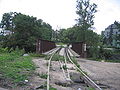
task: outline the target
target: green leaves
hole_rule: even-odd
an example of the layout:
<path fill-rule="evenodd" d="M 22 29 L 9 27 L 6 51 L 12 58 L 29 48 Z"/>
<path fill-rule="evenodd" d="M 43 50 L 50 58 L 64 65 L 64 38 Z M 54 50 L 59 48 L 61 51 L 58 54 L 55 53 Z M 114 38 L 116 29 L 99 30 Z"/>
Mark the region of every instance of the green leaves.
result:
<path fill-rule="evenodd" d="M 14 12 L 9 12 L 11 13 L 5 13 L 3 16 L 3 18 L 1 23 L 1 27 L 4 29 L 10 28 L 8 29 L 13 32 L 12 33 L 12 34 L 5 36 L 2 37 L 7 37 L 1 41 L 3 41 L 2 43 L 3 47 L 15 48 L 18 47 L 22 49 L 24 48 L 26 52 L 35 51 L 35 44 L 37 39 L 40 38 L 47 40 L 51 40 L 52 34 L 52 27 L 48 24 L 44 22 L 42 21 L 44 20 L 38 19 L 38 21 L 36 17 L 35 17 L 23 14 Z"/>
<path fill-rule="evenodd" d="M 29 77 L 35 68 L 35 66 L 32 61 L 32 58 L 29 56 L 22 56 L 24 52 L 25 51 L 17 49 L 15 50 L 11 50 L 11 53 L 9 53 L 9 51 L 4 50 L 7 52 L 1 52 L 0 57 L 0 70 L 1 74 L 5 77 L 4 78 L 12 80 L 14 83 L 17 82 L 18 82 L 18 83 L 22 81 L 23 82 Z M 0 49 L 2 49 L 1 47 Z"/>
<path fill-rule="evenodd" d="M 93 17 L 94 19 L 94 14 L 97 12 L 96 7 L 97 9 L 97 5 L 95 3 L 91 4 L 90 5 L 90 0 L 77 0 L 77 7 L 76 5 L 77 11 L 76 12 L 79 16 L 77 20 L 78 24 L 77 22 L 78 26 L 80 26 L 85 27 L 82 29 L 86 30 L 94 24 Z"/>

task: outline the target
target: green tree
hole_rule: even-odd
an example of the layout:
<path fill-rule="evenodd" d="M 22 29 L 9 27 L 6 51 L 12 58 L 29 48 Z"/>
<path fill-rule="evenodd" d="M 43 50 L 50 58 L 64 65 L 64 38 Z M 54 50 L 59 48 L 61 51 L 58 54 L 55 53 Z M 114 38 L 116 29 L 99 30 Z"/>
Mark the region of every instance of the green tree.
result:
<path fill-rule="evenodd" d="M 48 24 L 44 22 L 42 21 L 44 20 L 38 19 L 37 21 L 37 18 L 32 16 L 26 15 L 20 13 L 16 13 L 15 15 L 8 13 L 8 15 L 9 15 L 13 18 L 11 19 L 12 18 L 3 19 L 1 23 L 6 22 L 5 20 L 12 22 L 13 26 L 12 28 L 7 27 L 7 26 L 11 26 L 11 23 L 5 24 L 6 25 L 1 24 L 1 26 L 3 26 L 2 28 L 4 29 L 9 28 L 10 32 L 12 30 L 13 33 L 9 35 L 3 36 L 6 38 L 3 41 L 3 46 L 5 47 L 14 48 L 18 47 L 22 49 L 24 48 L 27 52 L 30 51 L 34 51 L 35 49 L 35 44 L 37 39 L 39 38 L 49 40 L 51 40 L 52 34 L 52 27 Z M 3 16 L 5 17 L 4 14 Z"/>
<path fill-rule="evenodd" d="M 97 12 L 96 7 L 97 9 L 97 5 L 95 3 L 91 4 L 90 1 L 91 0 L 77 0 L 77 8 L 76 6 L 77 10 L 76 13 L 77 13 L 79 17 L 78 17 L 77 21 L 78 21 L 77 25 L 80 26 L 84 27 L 83 28 L 83 31 L 85 29 L 86 30 L 94 24 L 94 21 L 93 21 L 95 13 Z"/>
<path fill-rule="evenodd" d="M 82 39 L 83 42 L 86 42 L 86 38 L 89 37 L 85 34 L 87 34 L 85 30 L 89 30 L 89 29 L 94 23 L 94 19 L 93 21 L 96 11 L 97 13 L 96 7 L 97 9 L 97 5 L 95 3 L 91 4 L 90 1 L 91 0 L 77 0 L 77 8 L 76 6 L 77 10 L 76 12 L 79 17 L 78 16 L 77 23 L 77 27 L 78 25 L 80 29 L 78 32 L 80 33 L 81 32 L 82 36 L 83 37 L 79 36 L 81 37 L 78 36 L 79 39 L 77 40 L 81 39 L 80 40 Z M 82 30 L 84 31 L 80 31 Z"/>
<path fill-rule="evenodd" d="M 1 24 L 0 22 L 0 26 L 3 30 L 3 32 L 4 34 L 4 30 L 11 30 L 9 31 L 14 32 L 12 31 L 14 27 L 13 19 L 16 14 L 17 16 L 17 13 L 15 12 L 11 12 L 9 13 L 4 13 L 2 19 Z"/>

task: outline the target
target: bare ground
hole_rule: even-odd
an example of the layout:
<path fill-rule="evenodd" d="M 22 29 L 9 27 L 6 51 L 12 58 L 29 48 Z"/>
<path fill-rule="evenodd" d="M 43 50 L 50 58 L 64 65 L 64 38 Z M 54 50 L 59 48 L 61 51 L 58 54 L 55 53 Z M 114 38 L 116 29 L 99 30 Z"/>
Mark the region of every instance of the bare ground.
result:
<path fill-rule="evenodd" d="M 64 87 L 59 85 L 54 84 L 60 82 L 66 82 L 63 80 L 65 80 L 63 75 L 61 71 L 59 66 L 59 62 L 53 61 L 52 62 L 52 68 L 49 70 L 51 70 L 50 75 L 50 85 L 55 88 L 57 88 L 57 90 L 74 90 L 68 87 Z M 48 61 L 47 60 L 39 59 L 34 59 L 33 61 L 37 66 L 38 67 L 36 71 L 36 73 L 40 73 L 39 74 L 43 73 L 47 73 L 47 63 Z M 39 82 L 37 81 L 39 80 L 32 80 L 38 82 L 38 86 L 36 83 L 34 85 L 36 88 L 44 84 L 46 84 L 44 83 L 48 80 L 46 79 L 44 79 L 43 83 Z M 40 76 L 39 79 L 41 79 Z"/>
<path fill-rule="evenodd" d="M 55 88 L 57 88 L 57 90 L 78 90 L 78 88 L 81 88 L 83 90 L 88 90 L 86 89 L 87 87 L 87 86 L 83 84 L 80 85 L 80 83 L 76 83 L 71 80 L 67 80 L 64 76 L 62 70 L 61 68 L 60 70 L 60 63 L 57 61 L 52 61 L 52 65 L 50 69 L 50 85 Z M 36 69 L 36 73 L 40 73 L 39 74 L 43 73 L 47 73 L 47 63 L 48 61 L 43 59 L 43 58 L 41 59 L 33 59 L 33 61 L 37 66 L 38 68 Z M 35 88 L 36 88 L 44 84 L 46 84 L 44 83 L 48 80 L 44 79 L 42 83 L 36 79 L 33 79 L 32 82 L 32 86 L 33 84 Z M 69 73 L 70 73 L 73 75 L 75 74 L 78 75 L 80 74 L 75 70 L 73 65 L 69 63 L 68 65 Z M 39 80 L 43 80 L 40 78 L 39 76 Z M 79 78 L 79 76 L 77 78 L 73 78 L 75 79 Z M 38 83 L 33 83 L 36 82 Z"/>
<path fill-rule="evenodd" d="M 93 80 L 98 84 L 102 85 L 105 88 L 102 90 L 120 90 L 120 63 L 116 63 L 102 62 L 88 60 L 78 58 L 80 59 L 77 59 L 81 67 L 89 76 Z M 60 70 L 60 65 L 58 61 L 52 61 L 52 65 L 50 71 L 50 85 L 58 90 L 78 90 L 78 88 L 81 88 L 83 90 L 88 90 L 84 84 L 82 83 L 76 83 L 72 81 L 67 81 L 64 76 L 61 69 Z M 39 58 L 41 59 L 33 59 L 33 61 L 36 65 L 37 69 L 36 69 L 35 73 L 30 79 L 27 85 L 28 86 L 15 88 L 13 89 L 8 89 L 11 90 L 43 90 L 45 89 L 40 89 L 41 86 L 45 86 L 46 84 L 47 79 L 44 79 L 39 76 L 42 74 L 47 74 L 47 63 L 48 61 L 43 58 Z M 74 80 L 77 80 L 79 78 L 79 74 L 75 69 L 73 65 L 69 63 L 70 64 L 67 64 L 68 69 L 71 75 L 73 75 Z M 0 88 L 0 90 L 5 90 L 2 88 Z"/>
<path fill-rule="evenodd" d="M 99 84 L 104 84 L 102 85 L 108 86 L 108 89 L 104 89 L 107 90 L 120 90 L 120 63 L 115 63 L 105 62 L 101 62 L 88 60 L 82 59 L 78 59 L 78 61 L 82 69 L 87 72 L 88 75 Z"/>

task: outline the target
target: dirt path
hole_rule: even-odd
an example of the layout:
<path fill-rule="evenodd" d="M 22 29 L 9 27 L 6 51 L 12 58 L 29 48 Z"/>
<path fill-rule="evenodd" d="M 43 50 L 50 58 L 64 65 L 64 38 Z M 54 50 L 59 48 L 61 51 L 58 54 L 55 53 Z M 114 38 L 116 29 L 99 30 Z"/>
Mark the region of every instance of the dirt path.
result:
<path fill-rule="evenodd" d="M 78 59 L 78 61 L 82 69 L 87 72 L 87 73 L 93 80 L 97 81 L 97 83 L 103 84 L 109 87 L 111 89 L 105 89 L 108 90 L 120 90 L 120 63 L 114 63 L 104 62 L 100 62 L 88 60 L 82 59 Z"/>
<path fill-rule="evenodd" d="M 0 90 L 7 90 L 9 89 L 5 89 L 0 87 Z"/>
<path fill-rule="evenodd" d="M 52 65 L 50 69 L 50 85 L 55 88 L 57 88 L 57 90 L 78 90 L 78 88 L 82 88 L 79 90 L 88 90 L 84 88 L 87 88 L 87 86 L 83 84 L 80 84 L 79 81 L 80 77 L 79 79 L 80 74 L 75 70 L 73 65 L 69 63 L 70 64 L 66 64 L 68 65 L 68 69 L 70 74 L 72 78 L 72 80 L 69 80 L 65 79 L 64 75 L 61 68 L 60 67 L 60 63 L 57 61 L 52 61 Z M 37 74 L 41 75 L 42 73 L 47 74 L 47 63 L 48 61 L 43 59 L 43 58 L 39 59 L 33 59 L 33 62 L 36 64 L 37 68 L 35 72 Z M 36 88 L 39 87 L 45 84 L 47 80 L 48 79 L 43 79 L 38 76 L 34 76 L 31 80 L 31 83 L 35 89 Z M 39 89 L 42 90 L 44 89 Z M 77 77 L 74 77 L 75 76 Z"/>
<path fill-rule="evenodd" d="M 60 85 L 56 85 L 55 83 L 65 82 L 65 81 L 62 71 L 59 66 L 59 62 L 55 61 L 52 61 L 52 66 L 50 74 L 51 75 L 50 78 L 50 85 L 53 87 L 58 89 L 56 90 L 74 90 L 72 88 L 68 87 L 64 87 Z M 47 75 L 47 60 L 44 60 L 43 58 L 41 59 L 33 59 L 33 61 L 37 66 L 36 73 L 40 74 L 39 75 L 43 73 L 45 74 L 46 73 Z M 40 87 L 42 85 L 44 85 L 47 80 L 48 79 L 43 79 L 39 77 L 37 77 L 35 78 L 33 79 L 32 83 L 35 88 Z M 39 78 L 38 81 L 36 78 Z M 37 83 L 34 83 L 35 82 Z"/>

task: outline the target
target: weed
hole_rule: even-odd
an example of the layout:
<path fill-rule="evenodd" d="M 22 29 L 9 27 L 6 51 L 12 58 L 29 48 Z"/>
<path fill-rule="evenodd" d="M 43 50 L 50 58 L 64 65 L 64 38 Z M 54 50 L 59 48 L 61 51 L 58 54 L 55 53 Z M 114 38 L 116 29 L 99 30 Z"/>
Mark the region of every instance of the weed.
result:
<path fill-rule="evenodd" d="M 43 74 L 43 73 L 39 75 L 41 77 L 39 78 L 47 79 L 48 75 L 47 74 Z"/>
<path fill-rule="evenodd" d="M 74 64 L 79 68 L 80 68 L 80 66 L 75 58 L 76 57 L 73 57 L 71 58 Z"/>
<path fill-rule="evenodd" d="M 67 66 L 65 65 L 63 65 L 63 69 L 66 70 L 67 70 Z"/>
<path fill-rule="evenodd" d="M 58 90 L 56 88 L 50 87 L 50 89 L 48 90 Z"/>
<path fill-rule="evenodd" d="M 35 53 L 30 53 L 28 54 L 32 57 L 45 57 L 47 55 Z"/>
<path fill-rule="evenodd" d="M 39 86 L 41 87 L 39 87 L 35 89 L 45 89 L 46 90 L 47 88 L 47 82 L 44 83 L 46 84 Z M 49 90 L 56 90 L 58 89 L 54 88 L 50 85 L 50 86 Z"/>
<path fill-rule="evenodd" d="M 49 60 L 50 59 L 50 55 L 46 55 L 48 56 L 45 56 L 45 60 Z"/>
<path fill-rule="evenodd" d="M 88 87 L 87 86 L 87 90 L 96 90 L 94 88 Z"/>
<path fill-rule="evenodd" d="M 59 61 L 59 54 L 55 54 L 52 59 L 52 61 Z"/>
<path fill-rule="evenodd" d="M 26 80 L 27 78 L 28 80 L 28 78 L 35 69 L 35 67 L 34 62 L 33 64 L 31 57 L 29 56 L 25 56 L 27 57 L 22 56 L 23 52 L 23 50 L 14 50 L 16 51 L 12 51 L 9 53 L 10 52 L 5 52 L 1 54 L 0 55 L 0 71 L 3 76 L 7 79 L 11 79 L 13 82 L 14 83 L 18 83 L 22 81 L 22 82 Z"/>

